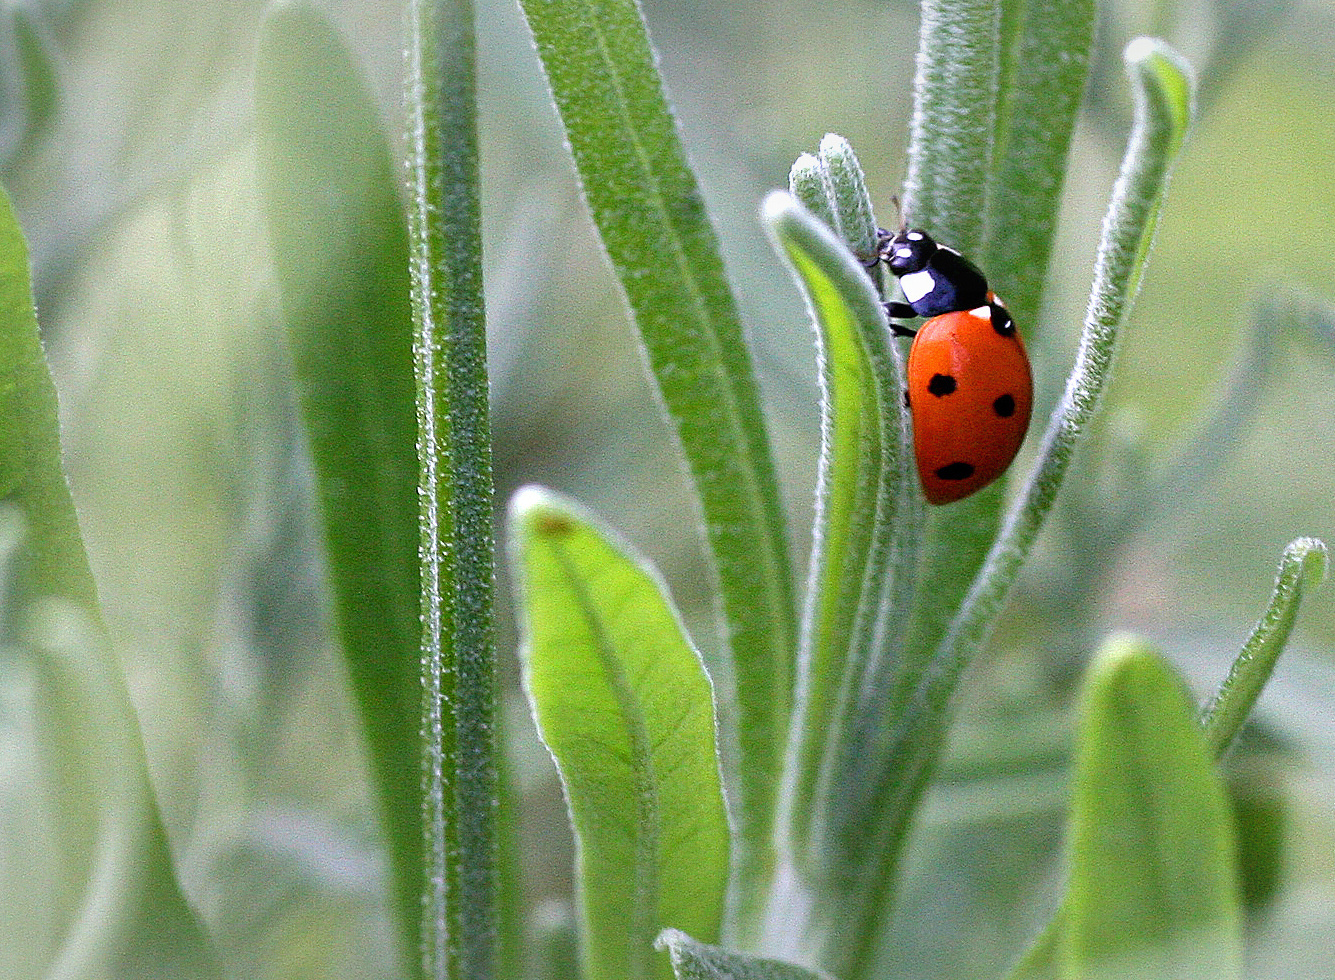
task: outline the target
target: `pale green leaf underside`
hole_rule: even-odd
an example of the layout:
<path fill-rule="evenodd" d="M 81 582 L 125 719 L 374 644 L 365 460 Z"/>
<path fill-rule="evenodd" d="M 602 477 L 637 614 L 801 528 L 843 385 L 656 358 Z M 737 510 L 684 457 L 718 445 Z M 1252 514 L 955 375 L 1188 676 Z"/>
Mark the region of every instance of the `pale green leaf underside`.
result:
<path fill-rule="evenodd" d="M 880 877 L 877 858 L 903 826 L 878 808 L 878 781 L 867 776 L 888 765 L 878 733 L 896 714 L 895 654 L 916 578 L 916 527 L 921 518 L 921 498 L 909 459 L 906 411 L 902 403 L 898 354 L 892 346 L 882 307 L 864 267 L 840 241 L 788 195 L 776 192 L 765 202 L 764 223 L 806 297 L 816 326 L 822 397 L 822 456 L 818 478 L 816 527 L 799 680 L 800 716 L 785 807 L 786 827 L 800 868 L 841 890 L 864 877 Z"/>
<path fill-rule="evenodd" d="M 513 566 L 520 589 L 525 684 L 538 727 L 561 772 L 576 838 L 584 964 L 586 980 L 642 980 L 671 977 L 667 959 L 654 953 L 653 941 L 664 927 L 678 928 L 710 940 L 718 935 L 728 874 L 729 838 L 719 775 L 711 685 L 656 575 L 573 503 L 539 488 L 525 488 L 512 500 L 509 527 Z"/>

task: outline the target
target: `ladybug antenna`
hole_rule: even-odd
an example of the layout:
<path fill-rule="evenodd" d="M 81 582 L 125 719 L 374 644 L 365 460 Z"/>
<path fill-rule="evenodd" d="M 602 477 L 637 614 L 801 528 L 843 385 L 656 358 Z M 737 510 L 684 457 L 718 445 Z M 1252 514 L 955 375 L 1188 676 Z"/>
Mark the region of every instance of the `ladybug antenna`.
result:
<path fill-rule="evenodd" d="M 899 196 L 897 195 L 892 195 L 891 200 L 899 216 L 899 230 L 901 234 L 907 229 L 907 224 L 906 217 L 903 210 Z"/>

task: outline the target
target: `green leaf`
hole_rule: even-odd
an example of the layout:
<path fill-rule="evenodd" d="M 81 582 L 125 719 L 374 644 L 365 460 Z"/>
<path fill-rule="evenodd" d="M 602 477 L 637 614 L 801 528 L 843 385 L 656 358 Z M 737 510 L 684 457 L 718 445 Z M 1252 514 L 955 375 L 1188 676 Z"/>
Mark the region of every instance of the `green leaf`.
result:
<path fill-rule="evenodd" d="M 880 860 L 905 824 L 882 819 L 867 772 L 892 762 L 879 754 L 884 742 L 875 732 L 892 713 L 894 659 L 884 655 L 895 643 L 916 582 L 916 545 L 922 505 L 908 447 L 908 419 L 901 395 L 901 364 L 886 328 L 883 309 L 865 269 L 842 242 L 789 195 L 777 191 L 766 200 L 763 223 L 804 294 L 817 328 L 819 372 L 822 390 L 822 450 L 817 484 L 815 532 L 796 703 L 795 743 L 785 792 L 782 829 L 812 904 L 838 914 L 834 924 L 819 916 L 812 940 L 845 951 L 854 947 L 871 909 L 865 898 L 884 870 Z M 803 924 L 786 920 L 777 927 L 800 935 Z"/>
<path fill-rule="evenodd" d="M 58 844 L 71 877 L 64 894 L 78 896 L 77 909 L 46 975 L 53 980 L 100 980 L 107 977 L 153 978 L 157 980 L 210 980 L 221 976 L 213 950 L 196 915 L 182 895 L 150 783 L 138 724 L 102 628 L 86 610 L 65 600 L 43 600 L 25 612 L 22 635 L 37 656 L 41 749 L 51 773 L 61 837 Z"/>
<path fill-rule="evenodd" d="M 61 461 L 57 399 L 39 335 L 30 283 L 28 251 L 7 194 L 0 188 L 0 499 L 16 507 L 22 516 L 25 530 L 24 550 L 34 593 L 38 596 L 57 596 L 72 602 L 100 622 L 98 600 Z"/>
<path fill-rule="evenodd" d="M 737 708 L 725 716 L 725 759 L 739 839 L 739 895 L 755 895 L 770 863 L 773 810 L 789 719 L 793 659 L 797 645 L 795 605 L 781 506 L 752 365 L 712 231 L 660 83 L 653 53 L 634 0 L 525 0 L 524 8 L 561 117 L 590 210 L 631 309 L 656 383 L 680 442 L 700 504 L 729 648 L 731 676 L 720 679 Z"/>
<path fill-rule="evenodd" d="M 434 977 L 487 980 L 497 973 L 496 801 L 498 794 L 495 736 L 496 707 L 494 503 L 483 287 L 474 20 L 472 0 L 411 0 L 408 11 L 408 111 L 414 371 L 417 391 L 421 614 L 426 872 L 422 939 L 425 972 Z"/>
<path fill-rule="evenodd" d="M 575 832 L 585 980 L 642 980 L 671 977 L 666 958 L 654 956 L 653 941 L 663 928 L 674 927 L 711 940 L 718 935 L 728 875 L 728 824 L 720 785 L 711 685 L 655 573 L 571 502 L 536 487 L 517 492 L 510 507 L 509 532 L 515 576 L 520 586 L 525 685 L 540 733 L 560 771 Z"/>
<path fill-rule="evenodd" d="M 33 21 L 31 14 L 21 7 L 10 7 L 0 16 L 5 19 L 0 25 L 0 45 L 5 43 L 4 33 L 6 29 L 12 34 L 12 51 L 17 67 L 15 86 L 19 91 L 5 93 L 17 96 L 15 102 L 22 107 L 21 119 L 9 134 L 13 139 L 0 144 L 0 162 L 10 168 L 34 149 L 38 140 L 48 132 L 52 125 L 60 104 L 58 71 L 50 49 L 52 45 Z"/>
<path fill-rule="evenodd" d="M 1094 0 L 1008 0 L 1002 4 L 1000 70 L 993 168 L 984 223 L 985 241 L 980 253 L 992 288 L 1004 297 L 1031 351 L 1042 348 L 1035 342 L 1066 172 L 1070 142 L 1088 78 L 1095 16 Z"/>
<path fill-rule="evenodd" d="M 826 975 L 777 960 L 761 958 L 739 953 L 697 941 L 679 930 L 669 929 L 663 931 L 656 944 L 658 948 L 669 950 L 676 980 L 827 980 Z"/>
<path fill-rule="evenodd" d="M 1215 759 L 1221 758 L 1231 745 L 1251 711 L 1289 636 L 1303 595 L 1320 585 L 1327 569 L 1328 553 L 1323 543 L 1313 538 L 1299 538 L 1289 544 L 1282 557 L 1271 602 L 1239 654 L 1220 689 L 1199 715 L 1199 724 L 1208 750 Z M 1044 930 L 1008 976 L 1008 980 L 1052 980 L 1067 975 L 1061 972 L 1062 957 L 1073 896 L 1069 893 Z"/>
<path fill-rule="evenodd" d="M 1071 847 L 1071 890 L 1066 912 L 1062 958 L 1066 977 L 1163 977 L 1224 979 L 1241 976 L 1241 910 L 1230 813 L 1224 790 L 1184 686 L 1163 660 L 1139 642 L 1124 638 L 1110 641 L 1093 664 L 1083 696 L 1076 754 Z"/>
<path fill-rule="evenodd" d="M 1299 538 L 1290 543 L 1283 553 L 1270 603 L 1238 655 L 1221 687 L 1201 713 L 1201 723 L 1206 739 L 1215 755 L 1220 755 L 1230 746 L 1250 714 L 1288 639 L 1304 594 L 1318 587 L 1324 579 L 1328 565 L 1328 553 L 1324 544 L 1315 538 Z"/>
<path fill-rule="evenodd" d="M 934 237 L 967 254 L 976 254 L 982 237 L 995 139 L 999 79 L 1001 6 L 993 0 L 925 0 L 921 5 L 920 35 L 914 84 L 914 102 L 903 206 L 910 223 L 928 228 Z"/>
<path fill-rule="evenodd" d="M 1018 499 L 1007 514 L 997 538 L 937 650 L 922 685 L 921 710 L 928 713 L 944 712 L 964 666 L 985 640 L 1053 504 L 1079 440 L 1093 418 L 1111 374 L 1118 332 L 1134 300 L 1156 225 L 1158 211 L 1176 153 L 1180 149 L 1190 115 L 1190 74 L 1178 56 L 1161 43 L 1140 39 L 1127 46 L 1125 54 L 1128 72 L 1135 85 L 1137 116 L 1104 223 L 1083 333 L 1063 397 L 1054 411 L 1044 435 L 1038 461 Z"/>
<path fill-rule="evenodd" d="M 924 4 L 909 169 L 905 184 L 905 212 L 910 221 L 981 262 L 994 289 L 1007 300 L 1027 341 L 1034 340 L 1065 175 L 1067 153 L 1088 70 L 1093 14 L 1090 0 L 1009 0 L 1000 4 L 970 0 L 936 0 Z M 921 551 L 923 570 L 911 628 L 903 645 L 899 682 L 909 689 L 896 697 L 908 702 L 927 671 L 996 538 L 1005 489 L 1001 482 L 947 508 L 930 508 Z"/>
<path fill-rule="evenodd" d="M 210 944 L 180 889 L 149 778 L 137 716 L 105 633 L 95 588 L 61 462 L 56 394 L 41 344 L 31 290 L 27 247 L 5 192 L 0 189 L 0 494 L 23 522 L 16 591 L 6 603 L 17 616 L 38 657 L 38 734 L 51 774 L 55 823 L 67 874 L 65 886 L 52 900 L 65 935 L 49 976 L 72 980 L 111 976 L 214 977 L 217 973 Z"/>
<path fill-rule="evenodd" d="M 342 40 L 327 19 L 306 3 L 275 7 L 263 24 L 256 67 L 257 159 L 272 248 L 295 365 L 297 387 L 312 454 L 336 618 L 369 750 L 380 815 L 389 847 L 393 899 L 405 965 L 416 961 L 423 881 L 420 723 L 417 464 L 406 221 L 397 194 L 398 181 L 376 109 Z"/>

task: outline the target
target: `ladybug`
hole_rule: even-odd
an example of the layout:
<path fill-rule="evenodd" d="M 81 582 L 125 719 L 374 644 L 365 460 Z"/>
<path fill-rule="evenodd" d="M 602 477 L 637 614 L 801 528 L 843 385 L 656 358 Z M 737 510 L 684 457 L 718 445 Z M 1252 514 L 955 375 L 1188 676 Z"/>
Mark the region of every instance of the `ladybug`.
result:
<path fill-rule="evenodd" d="M 905 301 L 886 302 L 887 313 L 894 318 L 928 318 L 916 332 L 892 323 L 894 333 L 914 337 L 908 360 L 905 401 L 912 414 L 915 458 L 927 502 L 940 505 L 963 499 L 997 479 L 1009 467 L 1027 432 L 1032 406 L 1032 379 L 1027 355 L 1012 318 L 1004 303 L 991 291 L 982 272 L 959 252 L 938 244 L 922 229 L 901 228 L 897 234 L 881 232 L 878 254 L 898 280 Z"/>

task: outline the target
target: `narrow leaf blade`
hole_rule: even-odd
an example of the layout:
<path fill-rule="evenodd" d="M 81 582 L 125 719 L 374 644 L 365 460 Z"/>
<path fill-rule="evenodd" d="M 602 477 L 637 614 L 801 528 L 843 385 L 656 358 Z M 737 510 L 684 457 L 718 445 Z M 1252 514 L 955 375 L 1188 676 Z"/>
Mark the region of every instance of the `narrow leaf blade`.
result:
<path fill-rule="evenodd" d="M 1163 660 L 1137 641 L 1111 640 L 1094 664 L 1083 696 L 1076 759 L 1072 823 L 1071 891 L 1065 912 L 1064 957 L 1069 977 L 1135 977 L 1228 978 L 1241 976 L 1241 910 L 1230 813 L 1226 797 L 1184 686 Z"/>
<path fill-rule="evenodd" d="M 652 50 L 635 0 L 526 0 L 524 8 L 560 114 L 590 210 L 633 314 L 654 377 L 684 453 L 701 509 L 730 651 L 736 706 L 735 728 L 724 732 L 739 836 L 740 894 L 754 894 L 770 863 L 770 830 L 790 707 L 792 663 L 797 645 L 795 603 L 780 500 L 751 361 L 711 227 L 659 79 Z"/>
<path fill-rule="evenodd" d="M 985 223 L 985 245 L 981 251 L 992 287 L 1005 298 L 1031 351 L 1040 348 L 1035 343 L 1043 292 L 1053 244 L 1072 135 L 1088 77 L 1095 20 L 1094 0 L 1007 0 L 1002 6 L 999 102 L 992 174 Z"/>
<path fill-rule="evenodd" d="M 494 626 L 495 535 L 485 308 L 482 284 L 481 206 L 477 112 L 475 14 L 472 0 L 410 0 L 408 7 L 407 78 L 414 376 L 417 391 L 419 512 L 424 839 L 427 854 L 422 939 L 424 970 L 430 977 L 490 980 L 497 970 L 497 847 L 495 810 L 499 784 L 495 754 L 496 668 Z"/>
<path fill-rule="evenodd" d="M 369 750 L 381 817 L 390 849 L 394 901 L 405 963 L 415 962 L 423 881 L 419 670 L 417 461 L 406 221 L 396 193 L 396 179 L 377 112 L 344 43 L 324 16 L 305 3 L 276 7 L 263 24 L 257 62 L 257 156 L 273 254 L 293 354 L 301 408 L 311 448 L 337 623 Z"/>
<path fill-rule="evenodd" d="M 1288 640 L 1304 594 L 1318 587 L 1324 579 L 1328 564 L 1328 553 L 1325 544 L 1314 538 L 1298 538 L 1287 546 L 1282 557 L 1270 603 L 1237 657 L 1219 690 L 1202 712 L 1201 724 L 1207 741 L 1216 755 L 1223 753 L 1233 741 L 1252 710 Z"/>
<path fill-rule="evenodd" d="M 666 958 L 653 955 L 653 940 L 665 926 L 712 939 L 718 935 L 728 874 L 728 827 L 720 783 L 710 682 L 655 574 L 571 503 L 547 491 L 527 487 L 511 504 L 509 528 L 515 574 L 522 591 L 524 681 L 539 729 L 561 772 L 576 838 L 586 980 L 642 980 L 671 977 Z"/>
<path fill-rule="evenodd" d="M 875 620 L 863 606 L 867 572 L 874 555 L 878 569 L 887 564 L 893 529 L 911 525 L 911 520 L 895 520 L 903 495 L 897 493 L 905 468 L 903 408 L 897 393 L 898 373 L 881 306 L 868 276 L 841 242 L 788 194 L 776 192 L 766 200 L 762 220 L 803 293 L 816 328 L 818 365 L 822 394 L 822 448 L 816 495 L 816 522 L 805 615 L 797 702 L 801 713 L 796 779 L 786 803 L 788 831 L 804 838 L 806 822 L 814 816 L 812 795 L 829 733 L 840 708 L 840 687 L 853 652 L 867 653 Z"/>
<path fill-rule="evenodd" d="M 879 774 L 895 768 L 885 719 L 895 717 L 896 676 L 901 667 L 894 653 L 900 643 L 917 577 L 917 546 L 922 504 L 911 459 L 899 353 L 892 345 L 883 310 L 865 269 L 843 244 L 783 192 L 766 199 L 764 223 L 804 293 L 816 325 L 822 394 L 822 452 L 817 494 L 817 513 L 796 703 L 798 709 L 781 825 L 813 914 L 809 923 L 814 960 L 837 967 L 857 959 L 879 913 L 875 899 L 907 820 L 907 810 L 888 811 Z M 771 923 L 789 934 L 801 934 L 802 923 Z"/>

